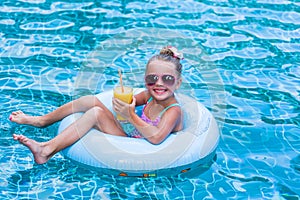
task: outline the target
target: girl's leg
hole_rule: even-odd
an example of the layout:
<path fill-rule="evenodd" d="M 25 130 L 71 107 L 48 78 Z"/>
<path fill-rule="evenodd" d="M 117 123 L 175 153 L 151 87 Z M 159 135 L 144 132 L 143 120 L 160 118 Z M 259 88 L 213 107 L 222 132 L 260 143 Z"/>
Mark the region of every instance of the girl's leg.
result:
<path fill-rule="evenodd" d="M 68 127 L 61 133 L 54 138 L 46 142 L 40 143 L 34 140 L 28 138 L 22 135 L 18 135 L 14 134 L 13 138 L 29 148 L 33 155 L 36 162 L 42 164 L 46 162 L 55 154 L 61 150 L 73 144 L 86 134 L 90 129 L 94 127 L 99 129 L 104 132 L 110 134 L 122 136 L 127 136 L 124 132 L 118 122 L 113 115 L 108 109 L 104 109 L 100 107 L 94 107 L 83 114 L 81 118 L 80 118 Z"/>
<path fill-rule="evenodd" d="M 45 115 L 41 116 L 30 116 L 25 114 L 21 111 L 12 112 L 12 113 L 9 118 L 12 121 L 19 124 L 25 124 L 32 125 L 38 127 L 42 127 L 50 125 L 56 122 L 73 113 L 80 112 L 85 112 L 95 106 L 102 107 L 100 108 L 106 109 L 106 107 L 99 101 L 97 97 L 90 95 L 81 97 L 80 98 L 65 104 L 53 111 Z"/>

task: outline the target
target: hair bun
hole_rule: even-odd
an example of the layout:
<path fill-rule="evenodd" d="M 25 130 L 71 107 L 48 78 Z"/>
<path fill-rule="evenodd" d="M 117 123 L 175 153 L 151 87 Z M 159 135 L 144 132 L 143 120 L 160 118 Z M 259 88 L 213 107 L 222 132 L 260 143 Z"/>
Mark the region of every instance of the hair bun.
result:
<path fill-rule="evenodd" d="M 166 55 L 176 58 L 180 60 L 184 59 L 183 56 L 184 55 L 180 52 L 179 52 L 177 48 L 172 46 L 165 46 L 167 47 L 163 47 L 160 52 L 161 55 Z"/>

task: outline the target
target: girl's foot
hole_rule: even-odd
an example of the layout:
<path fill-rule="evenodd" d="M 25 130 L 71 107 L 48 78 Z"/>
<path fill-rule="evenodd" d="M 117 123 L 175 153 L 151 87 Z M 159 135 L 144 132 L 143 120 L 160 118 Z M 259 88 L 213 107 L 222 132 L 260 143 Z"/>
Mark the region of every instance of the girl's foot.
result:
<path fill-rule="evenodd" d="M 36 142 L 35 140 L 30 139 L 23 135 L 21 135 L 13 134 L 13 139 L 18 141 L 29 149 L 32 153 L 34 157 L 35 162 L 39 164 L 41 164 L 45 163 L 49 160 L 51 156 L 45 155 L 44 154 L 43 156 L 45 148 L 43 144 L 43 143 Z"/>
<path fill-rule="evenodd" d="M 37 118 L 39 117 L 27 115 L 21 111 L 15 111 L 14 113 L 13 111 L 9 118 L 10 121 L 20 124 L 26 124 L 38 127 L 42 127 L 44 125 L 42 125 L 40 120 Z"/>

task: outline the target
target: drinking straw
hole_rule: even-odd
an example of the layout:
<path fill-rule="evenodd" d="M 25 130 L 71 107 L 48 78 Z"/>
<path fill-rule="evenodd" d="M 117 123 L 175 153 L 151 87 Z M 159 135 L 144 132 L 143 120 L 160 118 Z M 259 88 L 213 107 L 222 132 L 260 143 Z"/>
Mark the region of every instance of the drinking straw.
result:
<path fill-rule="evenodd" d="M 122 79 L 122 74 L 120 69 L 117 71 L 119 72 L 120 84 L 122 93 L 124 93 L 124 89 Z"/>

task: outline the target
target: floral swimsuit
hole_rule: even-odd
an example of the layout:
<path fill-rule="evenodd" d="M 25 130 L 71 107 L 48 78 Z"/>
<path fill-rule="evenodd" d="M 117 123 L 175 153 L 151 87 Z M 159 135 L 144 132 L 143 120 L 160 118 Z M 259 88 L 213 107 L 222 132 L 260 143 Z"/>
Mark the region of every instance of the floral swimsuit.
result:
<path fill-rule="evenodd" d="M 146 107 L 153 99 L 154 98 L 150 97 L 143 109 L 141 117 L 141 119 L 150 125 L 157 126 L 159 123 L 161 119 L 161 117 L 164 113 L 165 112 L 170 108 L 176 106 L 180 106 L 180 104 L 176 103 L 172 104 L 167 107 L 162 111 L 161 111 L 159 115 L 156 119 L 152 120 L 147 117 L 144 112 L 144 111 Z M 130 137 L 139 138 L 143 138 L 143 135 L 135 128 L 130 132 L 126 134 Z"/>

